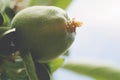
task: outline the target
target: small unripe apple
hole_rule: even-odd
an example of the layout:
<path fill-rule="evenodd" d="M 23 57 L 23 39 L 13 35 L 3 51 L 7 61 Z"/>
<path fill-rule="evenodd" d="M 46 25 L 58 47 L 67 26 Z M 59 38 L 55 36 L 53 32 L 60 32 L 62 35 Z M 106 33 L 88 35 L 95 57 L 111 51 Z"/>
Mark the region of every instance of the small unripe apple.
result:
<path fill-rule="evenodd" d="M 24 9 L 16 14 L 17 15 L 13 18 L 12 23 L 12 28 L 16 28 L 15 37 L 15 41 L 14 41 L 16 46 L 21 50 L 23 50 L 30 51 L 34 59 L 38 60 L 40 62 L 47 62 L 53 59 L 54 59 L 65 52 L 70 46 L 73 42 L 75 37 L 75 31 L 76 27 L 80 25 L 80 23 L 79 22 L 71 21 L 68 16 L 66 12 L 62 9 L 54 6 L 35 6 Z"/>

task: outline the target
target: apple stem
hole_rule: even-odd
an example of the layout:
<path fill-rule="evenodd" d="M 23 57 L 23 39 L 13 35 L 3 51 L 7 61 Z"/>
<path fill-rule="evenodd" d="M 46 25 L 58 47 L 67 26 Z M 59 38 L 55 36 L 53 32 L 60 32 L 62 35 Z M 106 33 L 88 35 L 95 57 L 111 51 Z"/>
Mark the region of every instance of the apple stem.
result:
<path fill-rule="evenodd" d="M 34 61 L 33 61 L 31 53 L 27 51 L 20 51 L 22 59 L 23 59 L 24 65 L 26 69 L 27 75 L 28 73 L 29 80 L 41 80 L 39 79 L 38 79 L 35 66 Z"/>

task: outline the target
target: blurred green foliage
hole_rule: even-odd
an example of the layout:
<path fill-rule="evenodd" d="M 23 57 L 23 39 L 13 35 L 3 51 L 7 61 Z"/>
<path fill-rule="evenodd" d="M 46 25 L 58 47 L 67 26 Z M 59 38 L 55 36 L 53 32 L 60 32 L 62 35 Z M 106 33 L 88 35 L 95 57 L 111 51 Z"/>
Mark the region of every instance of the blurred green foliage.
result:
<path fill-rule="evenodd" d="M 103 65 L 99 65 L 99 66 L 94 64 L 90 64 L 86 63 L 88 64 L 82 63 L 81 64 L 78 60 L 77 62 L 73 63 L 75 62 L 69 62 L 66 64 L 65 64 L 63 68 L 66 69 L 70 70 L 79 74 L 81 74 L 89 76 L 95 78 L 97 80 L 120 80 L 120 69 L 115 68 L 108 66 Z"/>
<path fill-rule="evenodd" d="M 29 3 L 30 6 L 37 5 L 50 5 L 60 7 L 64 9 L 71 3 L 71 0 L 30 0 L 30 5 Z"/>
<path fill-rule="evenodd" d="M 62 66 L 64 62 L 64 59 L 62 58 L 58 58 L 54 60 L 49 63 L 50 71 L 51 73 L 55 72 L 58 68 Z"/>

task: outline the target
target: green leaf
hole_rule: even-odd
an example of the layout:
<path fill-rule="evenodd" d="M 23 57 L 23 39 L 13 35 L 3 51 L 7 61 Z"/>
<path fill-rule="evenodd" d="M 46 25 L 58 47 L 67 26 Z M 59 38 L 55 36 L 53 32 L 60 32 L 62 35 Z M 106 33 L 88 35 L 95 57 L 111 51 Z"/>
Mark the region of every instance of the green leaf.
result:
<path fill-rule="evenodd" d="M 15 15 L 15 11 L 14 13 L 13 9 L 11 9 L 11 8 L 7 6 L 4 11 L 11 21 L 12 19 Z"/>
<path fill-rule="evenodd" d="M 30 6 L 37 5 L 48 5 L 51 6 L 49 5 L 54 6 L 60 7 L 64 9 L 70 4 L 71 0 L 30 0 Z"/>
<path fill-rule="evenodd" d="M 24 66 L 22 60 L 17 61 L 13 63 L 14 62 L 10 62 L 6 60 L 1 61 L 0 59 L 1 64 L 0 62 L 0 69 L 2 69 L 2 71 L 0 70 L 1 75 L 0 76 L 0 80 L 28 80 L 28 76 L 26 74 Z"/>
<path fill-rule="evenodd" d="M 79 74 L 82 74 L 93 77 L 99 80 L 120 80 L 120 69 L 114 68 L 109 66 L 99 65 L 101 66 L 89 64 L 82 64 L 78 62 L 80 61 L 77 62 L 69 62 L 65 65 L 64 66 L 63 68 L 73 71 Z"/>
<path fill-rule="evenodd" d="M 55 72 L 58 68 L 62 66 L 64 62 L 64 59 L 62 58 L 58 58 L 54 60 L 49 63 L 49 65 L 51 73 Z"/>
<path fill-rule="evenodd" d="M 42 63 L 41 63 L 34 61 L 37 75 L 40 80 L 50 80 L 51 76 L 50 74 L 50 70 L 48 64 Z"/>
<path fill-rule="evenodd" d="M 4 12 L 2 12 L 2 14 L 4 21 L 3 25 L 6 26 L 10 26 L 10 19 L 6 13 Z"/>

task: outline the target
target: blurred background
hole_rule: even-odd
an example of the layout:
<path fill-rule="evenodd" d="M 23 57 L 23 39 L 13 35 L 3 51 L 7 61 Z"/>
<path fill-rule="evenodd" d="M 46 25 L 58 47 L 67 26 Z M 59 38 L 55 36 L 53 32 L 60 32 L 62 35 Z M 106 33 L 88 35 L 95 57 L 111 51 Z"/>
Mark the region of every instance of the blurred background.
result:
<path fill-rule="evenodd" d="M 68 65 L 66 68 L 60 68 L 56 71 L 54 72 L 53 76 L 53 80 L 101 80 L 120 80 L 120 62 L 119 64 L 120 58 L 120 0 L 0 0 L 0 11 L 4 13 L 2 13 L 5 19 L 4 24 L 1 26 L 9 26 L 12 19 L 17 12 L 26 7 L 36 5 L 52 5 L 60 7 L 66 10 L 70 18 L 76 18 L 76 20 L 80 21 L 83 23 L 82 27 L 78 28 L 77 28 L 75 41 L 74 42 L 69 51 L 69 56 L 67 56 L 65 63 L 66 66 L 68 62 L 72 61 L 72 63 L 81 64 L 76 66 L 73 64 Z M 12 71 L 14 72 L 13 66 L 17 67 L 19 66 L 8 64 L 8 67 L 5 69 L 10 69 L 8 74 L 12 75 L 11 74 L 11 70 Z M 99 66 L 103 66 L 105 65 L 109 67 L 110 67 L 110 69 L 102 67 L 97 67 Z M 75 68 L 77 68 L 79 74 L 75 73 Z M 119 68 L 119 70 L 113 70 L 112 72 L 111 67 L 115 69 Z M 15 73 L 11 76 L 15 78 Z M 89 66 L 88 65 L 92 65 L 92 68 Z M 20 75 L 22 76 L 26 73 L 22 74 Z M 74 66 L 73 67 L 69 68 L 70 66 Z M 7 77 L 3 75 L 4 78 Z M 0 80 L 4 80 L 6 79 L 0 79 Z M 16 80 L 16 78 L 19 78 L 17 76 L 15 79 Z M 87 65 L 83 65 L 83 64 L 87 64 Z M 0 72 L 0 76 L 1 78 L 1 74 Z M 22 80 L 24 79 L 20 79 L 18 80 Z M 2 65 L 5 66 L 7 65 Z M 92 72 L 94 73 L 89 73 Z M 113 78 L 108 78 L 111 77 Z M 13 79 L 8 79 L 11 80 Z"/>
<path fill-rule="evenodd" d="M 85 62 L 96 63 L 101 64 L 108 64 L 108 66 L 115 66 L 120 67 L 120 62 L 119 64 L 120 58 L 120 0 L 73 0 L 69 6 L 68 5 L 67 11 L 69 15 L 71 18 L 74 17 L 78 20 L 83 22 L 83 23 L 82 27 L 78 28 L 77 31 L 76 39 L 72 46 L 71 47 L 70 51 L 70 55 L 68 59 L 73 60 L 77 59 L 84 63 Z M 61 78 L 65 77 L 62 80 L 97 80 L 95 79 L 81 75 L 80 77 L 78 74 L 78 76 L 71 72 L 61 69 L 60 69 L 54 74 L 55 76 L 55 78 L 59 78 L 55 80 L 61 80 L 60 78 L 63 77 Z"/>

